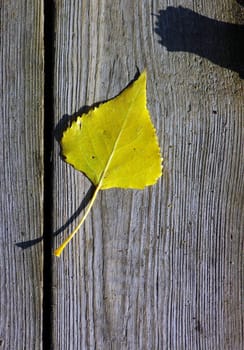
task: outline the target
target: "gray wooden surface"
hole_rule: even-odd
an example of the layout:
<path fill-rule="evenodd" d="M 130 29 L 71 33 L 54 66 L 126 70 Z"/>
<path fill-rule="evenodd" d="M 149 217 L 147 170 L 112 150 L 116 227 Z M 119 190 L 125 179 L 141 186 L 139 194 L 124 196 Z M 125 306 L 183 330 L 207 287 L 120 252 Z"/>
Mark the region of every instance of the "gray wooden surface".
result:
<path fill-rule="evenodd" d="M 138 68 L 148 70 L 148 105 L 157 130 L 164 158 L 164 175 L 156 186 L 140 191 L 129 191 L 114 189 L 102 192 L 84 226 L 60 258 L 53 258 L 54 297 L 53 340 L 55 349 L 155 349 L 186 350 L 193 349 L 220 350 L 224 349 L 239 350 L 244 348 L 242 303 L 243 285 L 243 143 L 243 81 L 240 77 L 239 58 L 242 42 L 237 40 L 243 28 L 236 26 L 243 24 L 243 9 L 235 0 L 199 1 L 128 1 L 108 0 L 92 1 L 63 0 L 56 2 L 55 83 L 55 123 L 59 122 L 64 114 L 76 113 L 82 106 L 113 97 L 133 79 Z M 78 208 L 90 185 L 86 179 L 59 158 L 59 148 L 56 142 L 54 153 L 54 227 L 59 229 Z M 76 220 L 55 241 L 55 248 L 76 224 Z"/>
<path fill-rule="evenodd" d="M 242 58 L 244 8 L 235 0 L 154 1 L 104 0 L 96 1 L 60 0 L 55 2 L 54 99 L 54 116 L 46 115 L 46 123 L 53 118 L 59 127 L 64 115 L 77 112 L 81 107 L 112 97 L 121 91 L 134 77 L 137 71 L 146 68 L 148 73 L 148 106 L 157 131 L 164 158 L 164 173 L 158 184 L 143 191 L 113 189 L 101 192 L 84 226 L 65 250 L 60 258 L 52 257 L 53 286 L 45 284 L 44 289 L 53 291 L 53 298 L 49 300 L 53 310 L 50 349 L 71 350 L 102 349 L 125 350 L 151 349 L 176 350 L 239 350 L 244 348 L 243 323 L 243 145 L 244 76 Z M 43 129 L 44 116 L 43 23 L 43 1 L 0 1 L 1 12 L 0 33 L 0 62 L 2 122 L 0 156 L 1 214 L 0 237 L 0 350 L 42 349 L 42 319 L 48 319 L 49 306 L 43 310 L 43 244 L 39 243 L 23 250 L 17 244 L 39 238 L 43 232 Z M 53 178 L 53 192 L 48 200 L 53 201 L 53 231 L 60 232 L 54 239 L 55 249 L 76 225 L 78 217 L 65 230 L 61 229 L 78 209 L 90 188 L 90 181 L 60 159 L 58 142 L 55 141 L 53 153 L 54 171 Z"/>
<path fill-rule="evenodd" d="M 42 292 L 43 270 L 42 266 L 43 258 L 41 243 L 27 250 L 23 250 L 15 244 L 41 237 L 43 228 L 42 196 L 43 186 L 43 44 L 43 16 L 42 3 L 38 1 L 18 1 L 11 0 L 0 2 L 0 50 L 1 120 L 0 137 L 1 141 L 0 154 L 1 167 L 0 172 L 0 211 L 1 215 L 0 234 L 0 349 L 11 350 L 42 349 Z"/>

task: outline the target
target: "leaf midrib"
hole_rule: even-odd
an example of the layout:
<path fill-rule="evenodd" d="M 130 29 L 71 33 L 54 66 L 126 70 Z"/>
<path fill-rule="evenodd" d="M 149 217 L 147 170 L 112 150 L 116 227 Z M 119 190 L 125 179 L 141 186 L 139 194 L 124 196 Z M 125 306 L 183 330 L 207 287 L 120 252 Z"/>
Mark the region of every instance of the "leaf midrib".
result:
<path fill-rule="evenodd" d="M 139 94 L 140 90 L 140 88 L 138 88 L 138 90 L 130 104 L 130 106 L 125 117 L 120 131 L 114 143 L 112 151 L 110 156 L 109 157 L 104 170 L 98 183 L 98 188 L 101 188 L 103 183 L 104 177 L 105 177 L 110 164 L 112 160 L 118 144 L 121 136 L 124 130 L 125 125 L 127 121 L 129 114 L 134 103 L 134 102 Z"/>

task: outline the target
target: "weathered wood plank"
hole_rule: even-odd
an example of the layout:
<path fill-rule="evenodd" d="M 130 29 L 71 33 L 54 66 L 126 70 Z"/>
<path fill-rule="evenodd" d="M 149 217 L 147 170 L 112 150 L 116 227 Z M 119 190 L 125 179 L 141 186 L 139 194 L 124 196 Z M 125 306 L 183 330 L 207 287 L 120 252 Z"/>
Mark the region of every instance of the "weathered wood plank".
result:
<path fill-rule="evenodd" d="M 0 61 L 1 96 L 1 143 L 0 154 L 1 164 L 0 177 L 1 195 L 0 208 L 1 216 L 0 237 L 0 349 L 42 349 L 42 287 L 43 273 L 42 264 L 43 260 L 42 243 L 24 251 L 15 244 L 42 236 L 43 208 L 43 83 L 43 12 L 42 1 L 1 1 L 0 38 L 1 42 Z"/>
<path fill-rule="evenodd" d="M 236 1 L 180 1 L 179 5 L 189 8 L 190 13 L 172 8 L 164 15 L 169 2 L 161 1 L 70 1 L 63 0 L 56 3 L 55 112 L 56 123 L 66 114 L 74 113 L 83 106 L 115 96 L 134 76 L 137 70 L 146 67 L 148 72 L 148 105 L 157 129 L 164 156 L 164 175 L 157 185 L 143 191 L 126 191 L 114 189 L 100 193 L 93 210 L 82 229 L 60 258 L 54 258 L 54 348 L 59 349 L 224 349 L 243 349 L 241 298 L 243 283 L 243 268 L 241 250 L 243 227 L 241 212 L 243 205 L 243 187 L 241 163 L 243 152 L 241 146 L 243 106 L 243 81 L 239 78 L 238 61 L 234 66 L 229 55 L 212 53 L 211 36 L 224 28 L 230 35 L 229 41 L 218 33 L 218 37 L 228 51 L 241 28 L 228 29 L 220 23 L 243 24 L 242 10 Z M 59 147 L 55 144 L 54 218 L 56 230 L 62 226 L 77 209 L 89 188 L 89 182 L 59 158 Z M 194 47 L 194 42 L 189 43 L 186 25 L 199 22 L 199 35 L 203 19 L 196 14 L 209 18 L 209 38 L 199 37 L 201 51 Z M 181 47 L 169 47 L 176 38 L 168 33 L 168 43 L 163 35 L 176 22 L 182 30 L 177 34 L 183 36 Z M 74 221 L 70 228 L 61 234 L 56 241 L 56 247 L 74 226 Z"/>

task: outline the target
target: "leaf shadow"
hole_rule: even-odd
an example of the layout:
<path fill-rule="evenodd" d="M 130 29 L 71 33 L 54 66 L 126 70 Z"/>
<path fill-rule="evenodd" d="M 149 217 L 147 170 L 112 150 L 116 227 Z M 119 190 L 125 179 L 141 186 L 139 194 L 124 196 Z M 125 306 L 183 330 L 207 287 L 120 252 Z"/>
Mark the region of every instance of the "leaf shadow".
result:
<path fill-rule="evenodd" d="M 236 0 L 239 4 L 240 6 L 244 6 L 244 0 Z"/>
<path fill-rule="evenodd" d="M 201 57 L 205 58 L 217 65 L 239 73 L 240 78 L 244 79 L 244 25 L 232 24 L 215 20 L 199 14 L 189 9 L 182 7 L 170 7 L 165 10 L 160 10 L 158 15 L 156 15 L 157 19 L 154 31 L 159 37 L 159 43 L 164 46 L 171 52 L 187 52 L 196 54 Z"/>
<path fill-rule="evenodd" d="M 93 103 L 95 104 L 88 106 L 89 105 L 85 105 L 78 110 L 78 111 L 70 115 L 68 114 L 64 114 L 57 124 L 54 130 L 54 136 L 57 142 L 60 144 L 63 134 L 63 133 L 67 128 L 71 126 L 72 122 L 76 120 L 77 118 L 78 117 L 84 115 L 82 114 L 86 114 L 92 109 L 99 106 L 99 104 L 103 103 L 104 101 L 96 103 Z"/>
<path fill-rule="evenodd" d="M 61 233 L 70 226 L 73 222 L 81 213 L 86 207 L 90 201 L 92 197 L 95 190 L 95 186 L 92 184 L 89 189 L 78 208 L 66 222 L 66 223 L 59 228 L 59 229 L 54 232 L 54 236 L 56 236 Z"/>
<path fill-rule="evenodd" d="M 53 237 L 57 236 L 58 235 L 68 228 L 81 213 L 86 207 L 91 199 L 93 194 L 95 190 L 95 186 L 92 184 L 89 189 L 82 201 L 77 209 L 65 223 L 53 233 Z M 25 249 L 29 248 L 39 243 L 43 240 L 43 236 L 42 236 L 35 239 L 16 243 L 16 246 Z"/>

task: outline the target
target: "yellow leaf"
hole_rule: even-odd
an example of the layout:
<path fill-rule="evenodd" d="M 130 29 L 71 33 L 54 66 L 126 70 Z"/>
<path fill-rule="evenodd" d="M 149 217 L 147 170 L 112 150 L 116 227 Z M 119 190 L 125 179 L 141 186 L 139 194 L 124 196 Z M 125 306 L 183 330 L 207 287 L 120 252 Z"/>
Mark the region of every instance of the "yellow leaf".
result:
<path fill-rule="evenodd" d="M 116 97 L 102 104 L 76 119 L 68 129 L 64 133 L 61 141 L 62 151 L 65 160 L 87 176 L 97 188 L 94 194 L 83 218 L 77 227 L 65 241 L 53 254 L 59 256 L 64 248 L 78 230 L 84 221 L 92 206 L 99 190 L 109 189 L 114 187 L 125 188 L 143 189 L 146 186 L 153 185 L 161 175 L 162 171 L 162 160 L 154 126 L 151 121 L 149 112 L 146 105 L 146 72 L 144 71 L 137 80 Z"/>

